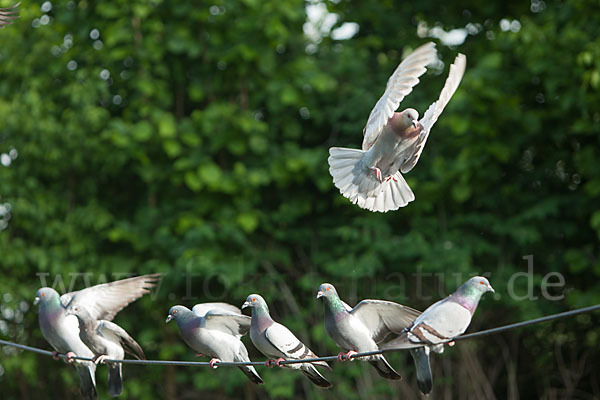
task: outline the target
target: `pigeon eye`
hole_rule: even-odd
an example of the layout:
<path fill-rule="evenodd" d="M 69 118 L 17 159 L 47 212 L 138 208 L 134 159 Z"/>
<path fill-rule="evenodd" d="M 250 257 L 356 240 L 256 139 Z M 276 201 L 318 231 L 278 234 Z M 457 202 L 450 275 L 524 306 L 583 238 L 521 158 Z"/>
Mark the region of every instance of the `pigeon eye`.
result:
<path fill-rule="evenodd" d="M 484 281 L 480 281 L 480 284 L 483 285 L 485 284 Z"/>
<path fill-rule="evenodd" d="M 177 314 L 177 310 L 173 310 L 173 314 Z"/>
<path fill-rule="evenodd" d="M 252 302 L 255 302 L 256 300 L 256 298 L 252 298 Z"/>
<path fill-rule="evenodd" d="M 329 291 L 331 289 L 328 287 L 327 286 L 326 291 Z"/>
<path fill-rule="evenodd" d="M 41 293 L 41 296 L 44 297 L 45 297 L 45 293 Z"/>

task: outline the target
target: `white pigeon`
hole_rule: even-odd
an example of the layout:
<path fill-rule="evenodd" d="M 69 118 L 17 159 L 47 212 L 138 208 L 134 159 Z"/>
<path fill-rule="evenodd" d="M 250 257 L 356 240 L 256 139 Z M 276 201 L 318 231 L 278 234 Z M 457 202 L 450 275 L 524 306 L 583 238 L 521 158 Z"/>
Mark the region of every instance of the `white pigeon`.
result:
<path fill-rule="evenodd" d="M 437 52 L 432 41 L 421 46 L 408 55 L 400 64 L 389 79 L 384 93 L 371 112 L 363 132 L 364 136 L 362 150 L 337 147 L 330 148 L 329 169 L 335 185 L 345 197 L 362 208 L 377 212 L 385 212 L 405 206 L 416 198 L 406 182 L 402 174 L 411 171 L 418 161 L 432 127 L 456 90 L 463 76 L 466 66 L 466 56 L 460 53 L 450 67 L 449 75 L 438 99 L 426 111 L 421 120 L 417 111 L 410 107 L 401 112 L 396 112 L 400 103 L 419 82 L 419 77 L 426 72 L 426 66 L 437 60 Z"/>

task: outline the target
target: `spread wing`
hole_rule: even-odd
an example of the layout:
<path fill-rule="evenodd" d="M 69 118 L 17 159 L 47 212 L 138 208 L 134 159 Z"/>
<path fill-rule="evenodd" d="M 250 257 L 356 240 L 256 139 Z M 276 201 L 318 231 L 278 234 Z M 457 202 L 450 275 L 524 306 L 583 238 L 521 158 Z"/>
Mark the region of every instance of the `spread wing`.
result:
<path fill-rule="evenodd" d="M 245 315 L 222 312 L 218 310 L 211 310 L 204 316 L 205 322 L 204 328 L 208 329 L 217 330 L 238 337 L 240 337 L 246 334 L 250 328 L 251 321 L 251 317 Z"/>
<path fill-rule="evenodd" d="M 121 327 L 114 323 L 109 321 L 104 320 L 99 323 L 97 330 L 99 334 L 120 344 L 127 353 L 140 360 L 145 360 L 146 358 L 141 346 Z"/>
<path fill-rule="evenodd" d="M 413 152 L 401 166 L 401 173 L 408 173 L 417 163 L 423 150 L 430 131 L 459 85 L 465 72 L 466 64 L 466 56 L 459 53 L 454 62 L 450 67 L 449 75 L 441 92 L 438 100 L 431 104 L 424 114 L 420 122 L 423 127 L 423 129 L 417 142 L 415 143 Z"/>
<path fill-rule="evenodd" d="M 362 149 L 366 151 L 374 144 L 382 130 L 397 109 L 400 103 L 412 90 L 419 82 L 419 77 L 426 72 L 426 66 L 435 61 L 437 53 L 434 42 L 429 42 L 416 49 L 403 60 L 388 80 L 385 91 L 374 107 L 369 116 L 368 121 L 363 131 L 364 135 Z"/>
<path fill-rule="evenodd" d="M 79 291 L 67 293 L 61 296 L 61 301 L 65 307 L 74 304 L 79 304 L 89 311 L 90 314 L 94 319 L 111 321 L 117 313 L 129 304 L 151 291 L 149 290 L 156 285 L 160 278 L 160 274 L 149 274 L 97 285 Z"/>
<path fill-rule="evenodd" d="M 359 318 L 369 330 L 373 339 L 376 343 L 380 343 L 391 333 L 399 334 L 406 328 L 410 326 L 421 313 L 415 309 L 392 302 L 380 300 L 362 300 L 350 313 Z"/>
<path fill-rule="evenodd" d="M 18 3 L 9 8 L 0 8 L 0 29 L 4 27 L 13 23 L 13 21 L 19 17 L 19 12 L 18 7 L 21 3 Z"/>
<path fill-rule="evenodd" d="M 193 306 L 192 310 L 197 316 L 202 317 L 206 315 L 209 311 L 213 310 L 217 311 L 217 310 L 227 314 L 241 314 L 241 310 L 237 307 L 227 303 L 217 302 L 213 302 L 211 303 L 200 303 Z"/>

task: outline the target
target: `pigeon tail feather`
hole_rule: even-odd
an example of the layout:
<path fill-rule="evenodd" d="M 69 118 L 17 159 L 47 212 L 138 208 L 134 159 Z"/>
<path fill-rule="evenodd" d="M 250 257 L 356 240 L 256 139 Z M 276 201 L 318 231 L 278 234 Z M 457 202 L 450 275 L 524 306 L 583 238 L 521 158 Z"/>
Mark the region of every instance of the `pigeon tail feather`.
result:
<path fill-rule="evenodd" d="M 424 347 L 414 349 L 410 349 L 410 353 L 415 363 L 416 373 L 417 379 L 417 383 L 420 390 L 423 394 L 428 394 L 432 391 L 433 381 L 429 358 L 429 353 L 428 349 Z"/>
<path fill-rule="evenodd" d="M 109 389 L 109 393 L 112 397 L 116 397 L 120 395 L 122 391 L 122 364 L 118 363 L 119 364 L 113 364 L 109 365 L 109 376 L 108 381 Z"/>
<path fill-rule="evenodd" d="M 332 383 L 330 382 L 322 375 L 319 372 L 314 366 L 309 363 L 302 365 L 301 369 L 304 374 L 311 382 L 320 387 L 329 388 L 333 387 Z"/>
<path fill-rule="evenodd" d="M 258 374 L 253 366 L 244 366 L 239 368 L 253 383 L 258 384 L 263 384 L 264 382 L 260 376 Z"/>
<path fill-rule="evenodd" d="M 383 356 L 380 355 L 374 360 L 368 362 L 377 370 L 378 374 L 384 378 L 392 380 L 398 380 L 402 379 L 400 375 L 391 367 L 387 361 Z"/>
<path fill-rule="evenodd" d="M 80 378 L 80 390 L 82 395 L 84 399 L 89 400 L 96 400 L 98 396 L 96 387 L 95 382 L 95 374 L 96 366 L 91 362 L 76 364 L 76 368 Z"/>

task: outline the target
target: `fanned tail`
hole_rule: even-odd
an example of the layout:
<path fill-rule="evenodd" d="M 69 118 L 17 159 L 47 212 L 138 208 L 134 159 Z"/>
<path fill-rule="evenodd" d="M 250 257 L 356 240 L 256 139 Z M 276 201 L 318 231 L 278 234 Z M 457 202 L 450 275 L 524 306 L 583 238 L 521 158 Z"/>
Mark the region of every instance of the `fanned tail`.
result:
<path fill-rule="evenodd" d="M 335 186 L 340 190 L 341 194 L 360 207 L 371 211 L 384 212 L 395 210 L 406 205 L 415 199 L 414 195 L 401 173 L 397 172 L 388 179 L 384 177 L 384 181 L 380 182 L 369 168 L 366 168 L 362 161 L 365 151 L 356 149 L 333 147 L 329 149 L 330 156 L 328 160 L 330 167 L 329 171 L 332 176 Z"/>
<path fill-rule="evenodd" d="M 358 197 L 357 203 L 360 207 L 371 211 L 382 212 L 392 211 L 405 206 L 410 202 L 414 200 L 415 196 L 400 172 L 396 172 L 390 179 L 383 182 L 381 190 L 376 195 L 369 197 Z"/>

